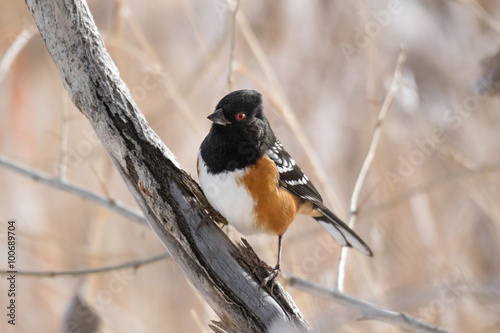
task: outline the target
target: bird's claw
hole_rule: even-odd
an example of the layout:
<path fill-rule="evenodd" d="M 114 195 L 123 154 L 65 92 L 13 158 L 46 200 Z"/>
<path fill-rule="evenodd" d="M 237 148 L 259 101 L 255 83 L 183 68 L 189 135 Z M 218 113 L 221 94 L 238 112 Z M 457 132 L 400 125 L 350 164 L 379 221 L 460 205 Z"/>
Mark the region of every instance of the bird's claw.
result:
<path fill-rule="evenodd" d="M 254 268 L 252 271 L 255 275 L 256 270 L 260 267 L 264 267 L 268 273 L 270 270 L 271 272 L 267 277 L 262 280 L 260 285 L 259 288 L 259 292 L 262 287 L 266 286 L 270 283 L 271 283 L 270 288 L 271 295 L 273 295 L 274 286 L 275 286 L 277 282 L 281 272 L 281 268 L 279 264 L 275 267 L 273 268 L 263 261 L 260 261 Z"/>
<path fill-rule="evenodd" d="M 268 277 L 263 280 L 261 286 L 266 285 L 270 282 L 271 282 L 270 291 L 271 289 L 271 295 L 273 295 L 274 287 L 276 284 L 280 275 L 281 271 L 280 267 L 276 266 Z"/>

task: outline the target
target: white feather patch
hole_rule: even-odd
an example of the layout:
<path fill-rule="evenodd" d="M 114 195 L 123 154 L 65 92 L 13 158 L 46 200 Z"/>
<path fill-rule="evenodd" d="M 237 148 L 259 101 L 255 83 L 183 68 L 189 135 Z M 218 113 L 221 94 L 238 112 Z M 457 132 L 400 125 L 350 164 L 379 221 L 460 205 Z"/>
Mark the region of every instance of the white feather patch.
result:
<path fill-rule="evenodd" d="M 229 172 L 223 172 L 216 174 L 209 173 L 206 165 L 199 152 L 198 156 L 199 170 L 199 179 L 201 187 L 210 204 L 233 226 L 241 233 L 245 235 L 249 235 L 263 232 L 263 230 L 256 229 L 256 219 L 253 213 L 254 202 L 250 194 L 246 188 L 238 182 L 246 173 L 247 169 L 236 170 Z"/>
<path fill-rule="evenodd" d="M 364 245 L 350 233 L 345 231 L 343 231 L 343 234 L 354 249 L 365 255 L 370 256 L 371 254 L 370 250 Z"/>
<path fill-rule="evenodd" d="M 371 252 L 366 246 L 359 242 L 359 240 L 353 236 L 350 232 L 339 226 L 334 226 L 330 223 L 319 221 L 320 225 L 328 231 L 329 233 L 340 245 L 345 246 L 347 245 L 346 241 L 355 249 L 361 253 L 365 255 L 370 256 Z"/>
<path fill-rule="evenodd" d="M 319 221 L 320 225 L 327 230 L 330 235 L 342 246 L 346 246 L 347 244 L 345 238 L 343 237 L 341 232 L 331 224 L 326 222 Z"/>

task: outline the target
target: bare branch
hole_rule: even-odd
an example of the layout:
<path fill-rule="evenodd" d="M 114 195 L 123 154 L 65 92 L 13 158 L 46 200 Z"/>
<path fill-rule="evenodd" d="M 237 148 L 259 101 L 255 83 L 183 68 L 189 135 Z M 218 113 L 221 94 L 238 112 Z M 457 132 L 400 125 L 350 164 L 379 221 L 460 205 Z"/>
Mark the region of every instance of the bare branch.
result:
<path fill-rule="evenodd" d="M 4 55 L 0 62 L 0 83 L 2 83 L 6 76 L 12 64 L 18 55 L 31 39 L 32 37 L 36 35 L 36 31 L 33 27 L 29 27 L 24 29 L 14 41 L 7 50 Z"/>
<path fill-rule="evenodd" d="M 374 319 L 416 332 L 439 333 L 449 333 L 449 332 L 415 318 L 404 313 L 400 313 L 387 310 L 373 304 L 355 298 L 347 295 L 336 290 L 332 290 L 324 288 L 313 283 L 294 276 L 289 276 L 285 278 L 287 284 L 293 287 L 319 297 L 335 301 L 335 302 L 362 314 L 362 320 L 367 320 Z"/>
<path fill-rule="evenodd" d="M 274 297 L 262 289 L 252 270 L 258 258 L 241 248 L 237 248 L 217 226 L 210 222 L 197 230 L 206 213 L 200 203 L 205 201 L 199 185 L 184 171 L 174 156 L 149 126 L 133 100 L 117 69 L 106 50 L 87 6 L 82 0 L 26 0 L 27 5 L 32 13 L 46 46 L 58 70 L 72 101 L 88 119 L 112 161 L 158 237 L 189 280 L 222 320 L 217 325 L 226 331 L 276 332 L 281 331 L 307 331 L 309 327 L 288 294 L 278 285 L 274 290 Z"/>
<path fill-rule="evenodd" d="M 17 271 L 16 275 L 39 277 L 51 277 L 74 276 L 88 275 L 92 274 L 101 273 L 133 267 L 134 269 L 138 269 L 141 266 L 145 265 L 165 259 L 170 259 L 171 257 L 167 252 L 162 254 L 158 255 L 144 259 L 129 261 L 121 264 L 92 268 L 70 270 L 44 271 L 31 271 L 27 270 Z M 12 271 L 4 270 L 0 270 L 0 275 L 5 275 Z"/>
<path fill-rule="evenodd" d="M 391 84 L 379 112 L 367 154 L 362 165 L 355 184 L 351 198 L 349 219 L 348 224 L 350 228 L 354 229 L 358 213 L 358 202 L 362 187 L 365 181 L 368 171 L 375 156 L 375 152 L 380 138 L 383 121 L 384 121 L 394 98 L 399 88 L 402 71 L 406 58 L 406 51 L 403 47 L 398 58 L 396 67 Z M 345 269 L 347 260 L 348 248 L 344 247 L 340 252 L 337 270 L 337 275 L 336 288 L 342 292 L 344 291 Z"/>
<path fill-rule="evenodd" d="M 140 213 L 125 206 L 118 201 L 109 199 L 95 192 L 93 192 L 83 187 L 71 184 L 56 177 L 51 177 L 38 171 L 29 168 L 21 165 L 17 162 L 11 161 L 0 155 L 0 166 L 11 170 L 17 173 L 32 179 L 38 182 L 63 191 L 74 194 L 84 199 L 105 207 L 133 221 L 145 224 L 146 220 Z"/>
<path fill-rule="evenodd" d="M 454 0 L 470 10 L 484 23 L 488 26 L 491 30 L 500 35 L 500 22 L 490 15 L 481 5 L 481 4 L 476 1 L 468 0 Z"/>

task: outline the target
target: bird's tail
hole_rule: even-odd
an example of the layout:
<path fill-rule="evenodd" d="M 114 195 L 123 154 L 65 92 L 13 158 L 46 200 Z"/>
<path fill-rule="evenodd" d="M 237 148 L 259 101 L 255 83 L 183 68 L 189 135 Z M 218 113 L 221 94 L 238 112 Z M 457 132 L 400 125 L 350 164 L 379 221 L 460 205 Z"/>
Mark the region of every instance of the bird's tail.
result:
<path fill-rule="evenodd" d="M 355 248 L 359 252 L 368 256 L 373 256 L 372 251 L 358 235 L 346 224 L 332 212 L 327 208 L 323 206 L 317 208 L 324 216 L 314 217 L 320 224 L 324 228 L 328 231 L 331 236 L 342 246 L 347 246 Z"/>

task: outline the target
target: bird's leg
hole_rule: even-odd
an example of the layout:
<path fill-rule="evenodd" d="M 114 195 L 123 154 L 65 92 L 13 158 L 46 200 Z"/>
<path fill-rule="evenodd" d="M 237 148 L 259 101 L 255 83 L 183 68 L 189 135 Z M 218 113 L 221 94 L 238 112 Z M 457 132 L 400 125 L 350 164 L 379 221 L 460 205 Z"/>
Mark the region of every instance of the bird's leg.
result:
<path fill-rule="evenodd" d="M 278 242 L 278 257 L 277 264 L 273 270 L 272 268 L 271 274 L 262 281 L 261 286 L 261 287 L 268 284 L 270 281 L 271 283 L 271 294 L 273 293 L 273 289 L 280 275 L 281 271 L 281 255 L 282 239 L 282 235 L 279 235 Z M 266 265 L 265 266 L 269 267 L 265 262 L 261 261 L 254 270 L 258 267 L 262 266 Z"/>

